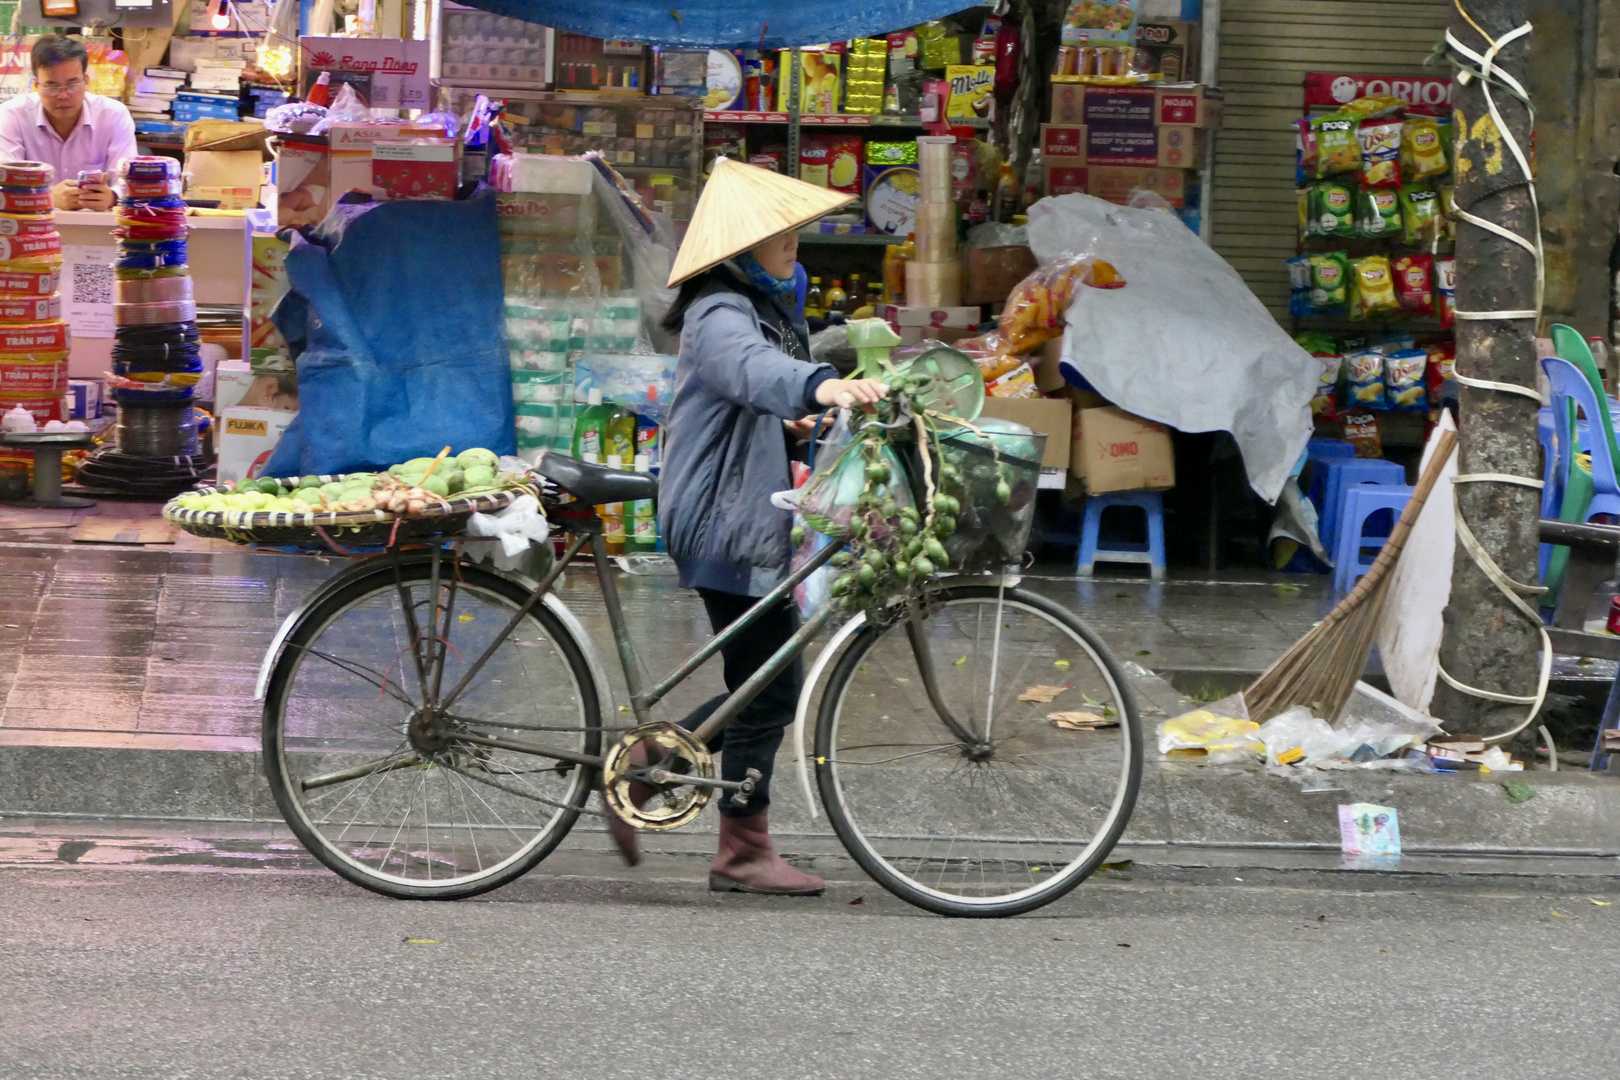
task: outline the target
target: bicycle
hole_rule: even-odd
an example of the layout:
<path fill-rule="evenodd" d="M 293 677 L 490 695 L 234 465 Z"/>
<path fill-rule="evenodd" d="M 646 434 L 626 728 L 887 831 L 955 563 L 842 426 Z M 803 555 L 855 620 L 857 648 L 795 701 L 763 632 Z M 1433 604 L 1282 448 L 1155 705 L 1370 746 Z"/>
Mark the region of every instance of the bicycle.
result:
<path fill-rule="evenodd" d="M 537 580 L 476 565 L 441 537 L 426 546 L 393 545 L 334 576 L 287 618 L 271 645 L 259 674 L 265 771 L 277 805 L 294 834 L 324 865 L 356 885 L 396 898 L 459 899 L 487 892 L 523 875 L 556 849 L 599 790 L 608 809 L 645 830 L 671 830 L 694 820 L 712 797 L 746 800 L 758 775 L 733 783 L 718 778 L 706 742 L 832 623 L 831 604 L 810 617 L 775 657 L 693 732 L 652 718 L 653 707 L 758 617 L 829 561 L 842 545 L 832 543 L 667 676 L 644 688 L 598 517 L 550 515 L 569 534 L 566 547 Z M 1141 727 L 1130 687 L 1103 642 L 1073 614 L 1002 576 L 934 581 L 886 610 L 856 614 L 837 629 L 806 677 L 801 720 L 826 676 L 815 718 L 813 757 L 817 788 L 834 832 L 858 865 L 895 895 L 928 911 L 955 916 L 1007 916 L 1032 910 L 1061 897 L 1096 870 L 1119 839 L 1134 806 L 1141 775 Z M 551 587 L 589 546 L 636 722 L 618 727 L 605 670 L 586 633 Z M 543 457 L 535 471 L 585 507 L 655 497 L 656 479 L 553 455 Z M 1024 688 L 1049 681 L 1085 709 L 1060 723 Z M 627 796 L 635 780 L 652 786 L 655 799 L 638 809 Z"/>

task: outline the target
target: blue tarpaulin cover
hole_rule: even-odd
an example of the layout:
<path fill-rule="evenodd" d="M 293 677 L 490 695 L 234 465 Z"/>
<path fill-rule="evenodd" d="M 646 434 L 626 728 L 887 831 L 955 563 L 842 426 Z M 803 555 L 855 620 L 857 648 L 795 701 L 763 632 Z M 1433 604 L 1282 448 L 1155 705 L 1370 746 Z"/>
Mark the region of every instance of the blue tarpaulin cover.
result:
<path fill-rule="evenodd" d="M 706 0 L 694 5 L 674 0 L 612 0 L 590 4 L 569 0 L 460 0 L 464 5 L 569 32 L 603 38 L 648 42 L 669 46 L 735 48 L 762 46 L 773 49 L 838 41 L 883 34 L 955 13 L 964 7 L 964 0 L 869 0 L 859 3 L 841 0 L 819 3 L 789 2 L 785 0 Z"/>
<path fill-rule="evenodd" d="M 271 315 L 296 357 L 301 413 L 285 431 L 264 474 L 279 477 L 379 469 L 451 446 L 455 452 L 482 446 L 502 455 L 515 453 L 514 413 L 504 324 L 500 248 L 494 192 L 485 190 L 464 201 L 412 200 L 338 206 L 307 240 L 299 236 L 285 259 L 290 290 Z"/>

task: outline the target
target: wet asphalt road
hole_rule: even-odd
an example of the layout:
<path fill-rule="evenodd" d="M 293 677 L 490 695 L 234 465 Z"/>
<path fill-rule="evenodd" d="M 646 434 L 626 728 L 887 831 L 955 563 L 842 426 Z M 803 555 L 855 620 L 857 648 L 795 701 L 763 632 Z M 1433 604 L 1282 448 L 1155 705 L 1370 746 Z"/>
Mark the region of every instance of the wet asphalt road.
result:
<path fill-rule="evenodd" d="M 1353 892 L 1232 885 L 1171 887 L 1119 879 L 1091 883 L 1038 915 L 997 922 L 942 921 L 900 904 L 864 880 L 839 881 L 819 900 L 713 896 L 702 890 L 701 863 L 687 858 L 628 872 L 586 863 L 549 869 L 480 900 L 444 905 L 387 901 L 351 888 L 323 871 L 0 869 L 0 1078 L 381 1077 L 969 1077 L 1426 1078 L 1613 1077 L 1620 1052 L 1613 1007 L 1620 909 L 1585 896 L 1467 890 Z"/>

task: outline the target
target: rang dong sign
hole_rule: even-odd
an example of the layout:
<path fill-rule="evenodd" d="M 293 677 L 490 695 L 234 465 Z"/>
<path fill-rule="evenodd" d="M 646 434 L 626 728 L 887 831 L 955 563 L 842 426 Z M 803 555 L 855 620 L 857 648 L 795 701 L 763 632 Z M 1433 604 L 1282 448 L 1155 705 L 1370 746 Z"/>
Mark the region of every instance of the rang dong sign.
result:
<path fill-rule="evenodd" d="M 429 42 L 411 40 L 314 37 L 304 36 L 299 39 L 306 70 L 363 73 L 370 75 L 368 103 L 373 108 L 406 109 L 431 109 L 431 92 L 429 78 Z M 338 88 L 334 79 L 334 94 Z"/>

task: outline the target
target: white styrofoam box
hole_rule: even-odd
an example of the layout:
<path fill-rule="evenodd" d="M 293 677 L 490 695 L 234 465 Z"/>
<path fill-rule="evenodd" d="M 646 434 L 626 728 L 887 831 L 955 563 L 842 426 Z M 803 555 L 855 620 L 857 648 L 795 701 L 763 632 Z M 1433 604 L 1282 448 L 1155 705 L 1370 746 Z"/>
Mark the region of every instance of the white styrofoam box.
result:
<path fill-rule="evenodd" d="M 559 156 L 535 154 L 518 154 L 513 157 L 512 186 L 514 192 L 586 196 L 591 192 L 594 167 L 587 162 Z"/>
<path fill-rule="evenodd" d="M 251 387 L 255 378 L 249 361 L 217 360 L 214 366 L 214 400 L 216 414 L 226 409 L 236 406 L 243 398 Z"/>
<path fill-rule="evenodd" d="M 239 406 L 218 411 L 220 427 L 217 442 L 217 476 L 220 481 L 236 481 L 248 476 L 257 476 L 279 441 L 282 434 L 296 414 L 282 410 Z"/>

